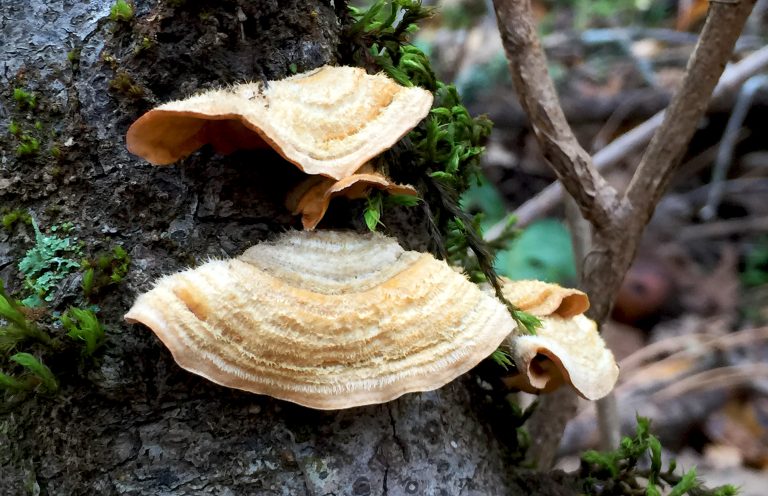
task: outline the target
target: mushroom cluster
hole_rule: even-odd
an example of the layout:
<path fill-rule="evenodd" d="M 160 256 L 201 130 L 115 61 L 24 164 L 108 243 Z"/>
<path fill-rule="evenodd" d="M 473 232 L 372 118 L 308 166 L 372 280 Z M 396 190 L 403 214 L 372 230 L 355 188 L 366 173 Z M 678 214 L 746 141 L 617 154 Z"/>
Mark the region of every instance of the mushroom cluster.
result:
<path fill-rule="evenodd" d="M 129 150 L 156 165 L 170 164 L 208 143 L 224 154 L 242 148 L 270 147 L 307 174 L 307 179 L 287 195 L 287 207 L 301 216 L 305 231 L 289 231 L 268 242 L 257 244 L 235 259 L 211 261 L 199 267 L 161 278 L 149 292 L 140 295 L 124 318 L 150 327 L 172 353 L 179 366 L 222 385 L 268 395 L 318 409 L 338 409 L 392 400 L 405 393 L 438 388 L 472 368 L 506 340 L 519 374 L 509 383 L 527 391 L 548 391 L 569 382 L 587 399 L 601 398 L 613 387 L 619 370 L 592 322 L 582 315 L 589 305 L 585 294 L 536 281 L 503 283 L 504 296 L 518 307 L 540 317 L 545 324 L 536 336 L 521 335 L 505 304 L 445 263 L 427 254 L 404 250 L 395 240 L 378 234 L 315 230 L 334 196 L 363 198 L 374 188 L 397 194 L 416 195 L 414 187 L 397 184 L 372 169 L 369 161 L 390 147 L 424 118 L 432 105 L 432 94 L 419 88 L 404 88 L 383 75 L 369 75 L 357 67 L 325 67 L 264 85 L 254 83 L 203 93 L 185 100 L 168 103 L 146 113 L 129 128 L 127 139 Z"/>

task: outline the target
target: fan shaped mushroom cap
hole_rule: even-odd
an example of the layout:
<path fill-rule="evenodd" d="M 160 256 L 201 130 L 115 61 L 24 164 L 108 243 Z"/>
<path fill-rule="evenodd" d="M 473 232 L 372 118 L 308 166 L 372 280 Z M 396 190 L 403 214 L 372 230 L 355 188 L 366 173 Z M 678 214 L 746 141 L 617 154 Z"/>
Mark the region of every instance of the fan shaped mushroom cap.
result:
<path fill-rule="evenodd" d="M 597 330 L 596 323 L 581 314 L 570 318 L 554 316 L 541 318 L 542 327 L 537 329 L 537 334 L 520 336 L 510 339 L 512 348 L 512 358 L 517 368 L 524 373 L 515 378 L 514 384 L 521 389 L 531 392 L 539 391 L 548 392 L 554 390 L 564 383 L 570 383 L 578 393 L 588 400 L 600 399 L 610 392 L 618 379 L 619 370 L 612 353 L 605 345 Z"/>
<path fill-rule="evenodd" d="M 350 175 L 367 161 L 392 146 L 428 114 L 434 96 L 428 91 L 417 87 L 405 88 L 382 74 L 368 75 L 362 68 L 325 66 L 319 69 L 262 85 L 258 83 L 240 84 L 227 89 L 207 91 L 187 99 L 164 104 L 144 114 L 127 131 L 127 146 L 130 151 L 156 165 L 170 164 L 190 154 L 208 142 L 222 152 L 268 145 L 308 174 L 320 174 L 339 179 Z"/>
<path fill-rule="evenodd" d="M 334 231 L 304 232 L 291 231 L 270 242 L 258 244 L 236 259 L 209 262 L 197 268 L 161 278 L 152 290 L 140 296 L 125 317 L 127 321 L 147 324 L 167 346 L 180 366 L 222 385 L 272 396 L 318 409 L 338 409 L 392 400 L 404 393 L 436 389 L 468 370 L 493 352 L 515 325 L 504 305 L 443 263 L 426 254 L 404 250 L 393 240 L 375 233 L 364 235 Z"/>
<path fill-rule="evenodd" d="M 565 383 L 571 384 L 578 393 L 587 399 L 594 400 L 604 397 L 611 391 L 618 378 L 619 369 L 612 354 L 599 334 L 595 322 L 580 314 L 590 308 L 588 299 L 584 292 L 538 281 L 514 281 L 504 280 L 502 291 L 508 300 L 519 308 L 540 317 L 543 326 L 537 329 L 536 335 L 518 335 L 508 338 L 512 359 L 519 373 L 505 381 L 508 385 L 530 392 L 550 392 Z"/>
<path fill-rule="evenodd" d="M 558 285 L 535 280 L 513 281 L 502 277 L 502 292 L 507 300 L 520 309 L 538 316 L 556 315 L 565 318 L 584 313 L 590 308 L 589 300 L 586 294 L 579 290 L 570 288 L 564 288 Z"/>
<path fill-rule="evenodd" d="M 337 181 L 328 178 L 315 176 L 309 178 L 297 186 L 287 197 L 286 204 L 294 215 L 301 214 L 304 229 L 313 230 L 322 219 L 329 206 L 331 200 L 337 196 L 344 196 L 351 199 L 365 198 L 373 188 L 384 190 L 392 194 L 416 196 L 417 192 L 413 186 L 395 183 L 381 174 L 374 171 L 370 165 L 366 164 L 354 174 Z"/>

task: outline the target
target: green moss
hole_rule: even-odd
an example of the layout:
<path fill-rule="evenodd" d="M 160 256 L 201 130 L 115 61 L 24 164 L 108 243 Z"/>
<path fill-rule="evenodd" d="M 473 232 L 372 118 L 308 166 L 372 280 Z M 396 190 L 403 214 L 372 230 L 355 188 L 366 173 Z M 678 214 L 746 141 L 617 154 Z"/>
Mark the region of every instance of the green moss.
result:
<path fill-rule="evenodd" d="M 8 133 L 14 136 L 19 136 L 21 132 L 21 127 L 17 122 L 13 121 L 12 120 L 8 126 Z"/>
<path fill-rule="evenodd" d="M 9 231 L 12 231 L 16 225 L 20 222 L 24 224 L 31 225 L 32 219 L 28 212 L 19 208 L 14 210 L 4 212 L 0 221 L 5 229 Z"/>
<path fill-rule="evenodd" d="M 149 37 L 143 36 L 139 42 L 135 45 L 133 50 L 134 54 L 139 54 L 144 51 L 151 49 L 156 43 Z"/>
<path fill-rule="evenodd" d="M 58 390 L 59 384 L 51 370 L 38 358 L 29 353 L 23 352 L 19 352 L 10 357 L 11 361 L 16 363 L 22 367 L 25 371 L 27 376 L 37 382 L 37 386 L 45 392 L 54 392 Z"/>
<path fill-rule="evenodd" d="M 90 310 L 78 308 L 71 308 L 61 316 L 60 322 L 62 326 L 67 332 L 68 337 L 83 344 L 83 355 L 91 356 L 103 345 L 105 338 L 105 334 L 104 329 L 94 312 Z"/>
<path fill-rule="evenodd" d="M 74 66 L 79 64 L 81 56 L 81 49 L 79 48 L 75 48 L 67 52 L 67 58 L 68 62 Z"/>
<path fill-rule="evenodd" d="M 37 154 L 40 148 L 40 141 L 36 138 L 28 134 L 24 134 L 20 136 L 20 143 L 16 149 L 16 155 L 19 157 L 27 157 L 32 156 Z"/>
<path fill-rule="evenodd" d="M 6 352 L 14 348 L 20 343 L 27 340 L 34 340 L 46 344 L 51 344 L 51 339 L 45 332 L 40 329 L 38 325 L 30 320 L 25 313 L 25 307 L 6 294 L 2 281 L 0 281 L 0 320 L 6 322 L 0 326 L 0 352 Z"/>
<path fill-rule="evenodd" d="M 668 468 L 664 470 L 662 460 L 662 448 L 658 439 L 650 433 L 650 420 L 638 416 L 635 437 L 624 437 L 616 450 L 604 452 L 588 451 L 582 455 L 582 463 L 579 474 L 582 480 L 583 490 L 586 494 L 643 494 L 649 496 L 659 496 L 663 493 L 672 496 L 681 496 L 687 494 L 701 496 L 718 496 L 735 495 L 738 491 L 732 486 L 723 486 L 712 489 L 705 488 L 696 478 L 695 468 L 681 475 L 676 475 L 676 464 L 674 460 L 669 462 Z M 636 490 L 628 493 L 627 488 L 633 488 Z M 650 465 L 646 468 L 648 461 Z"/>
<path fill-rule="evenodd" d="M 13 98 L 17 103 L 18 107 L 22 110 L 27 109 L 31 110 L 36 108 L 37 104 L 36 96 L 30 92 L 27 91 L 22 88 L 15 88 L 13 92 Z"/>
<path fill-rule="evenodd" d="M 82 266 L 85 270 L 83 274 L 82 285 L 83 295 L 87 298 L 93 298 L 108 287 L 120 283 L 127 274 L 129 269 L 131 258 L 122 246 L 116 245 L 110 252 L 99 254 L 93 258 L 82 261 Z"/>
<path fill-rule="evenodd" d="M 110 9 L 110 13 L 109 17 L 111 21 L 118 22 L 128 22 L 133 18 L 134 12 L 133 6 L 129 3 L 124 0 L 117 0 Z"/>
<path fill-rule="evenodd" d="M 125 71 L 119 70 L 114 77 L 109 83 L 109 87 L 113 90 L 133 98 L 139 98 L 143 97 L 144 93 L 143 89 L 135 83 L 134 79 Z"/>

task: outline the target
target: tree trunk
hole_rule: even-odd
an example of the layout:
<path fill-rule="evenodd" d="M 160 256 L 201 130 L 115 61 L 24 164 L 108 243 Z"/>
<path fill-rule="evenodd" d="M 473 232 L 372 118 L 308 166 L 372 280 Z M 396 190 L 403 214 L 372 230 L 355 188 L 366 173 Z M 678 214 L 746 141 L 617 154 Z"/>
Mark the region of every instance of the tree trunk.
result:
<path fill-rule="evenodd" d="M 16 156 L 17 138 L 3 131 L 0 141 L 0 207 L 29 210 L 43 229 L 70 221 L 86 256 L 122 244 L 133 259 L 126 280 L 97 300 L 100 318 L 107 328 L 107 345 L 95 361 L 79 362 L 77 356 L 57 354 L 46 361 L 62 383 L 54 396 L 34 395 L 17 404 L 0 406 L 0 494 L 340 494 L 361 496 L 371 494 L 527 494 L 541 483 L 553 486 L 545 492 L 569 494 L 555 482 L 509 468 L 509 448 L 497 440 L 515 430 L 490 421 L 499 409 L 472 374 L 439 390 L 405 397 L 387 404 L 330 412 L 315 411 L 261 396 L 224 388 L 181 370 L 149 329 L 123 324 L 122 317 L 136 295 L 158 277 L 212 257 L 234 256 L 271 233 L 298 224 L 282 204 L 286 188 L 301 175 L 270 152 L 244 152 L 222 157 L 206 149 L 172 167 L 155 168 L 128 153 L 123 142 L 128 125 L 151 106 L 201 89 L 250 80 L 276 79 L 328 63 L 339 63 L 346 4 L 315 0 L 136 1 L 132 21 L 109 21 L 111 0 L 17 1 L 0 3 L 0 129 L 14 122 L 36 131 L 41 145 L 36 155 Z M 16 264 L 34 242 L 29 226 L 0 232 L 0 278 L 18 295 L 23 286 Z M 52 313 L 80 303 L 80 272 L 65 278 L 48 307 Z M 13 88 L 24 88 L 38 96 L 35 109 L 24 109 L 13 98 Z M 423 245 L 425 234 L 412 227 L 398 233 L 412 247 Z M 9 365 L 3 356 L 0 369 Z"/>

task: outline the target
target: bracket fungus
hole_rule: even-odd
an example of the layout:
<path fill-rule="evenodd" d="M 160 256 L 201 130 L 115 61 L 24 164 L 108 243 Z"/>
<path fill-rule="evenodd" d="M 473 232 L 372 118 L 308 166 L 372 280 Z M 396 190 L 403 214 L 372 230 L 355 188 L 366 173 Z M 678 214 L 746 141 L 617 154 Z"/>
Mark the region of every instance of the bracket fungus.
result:
<path fill-rule="evenodd" d="M 245 148 L 272 147 L 286 159 L 308 174 L 321 174 L 338 180 L 351 175 L 370 159 L 391 147 L 427 115 L 432 105 L 433 95 L 423 88 L 401 86 L 383 74 L 369 75 L 362 68 L 325 66 L 318 69 L 264 84 L 258 83 L 239 84 L 227 89 L 207 91 L 187 99 L 164 104 L 144 114 L 127 131 L 127 146 L 130 151 L 156 165 L 170 164 L 190 154 L 205 144 L 211 144 L 222 154 Z"/>
<path fill-rule="evenodd" d="M 344 196 L 350 199 L 358 199 L 367 197 L 371 189 L 380 189 L 392 194 L 416 196 L 417 192 L 413 186 L 395 183 L 388 178 L 379 173 L 375 172 L 370 164 L 366 164 L 354 174 L 338 181 L 320 176 L 309 177 L 290 192 L 286 200 L 286 205 L 294 215 L 301 214 L 304 229 L 313 230 L 322 219 L 329 206 L 331 200 L 337 196 Z"/>
<path fill-rule="evenodd" d="M 140 322 L 151 328 L 170 350 L 179 366 L 222 385 L 268 395 L 318 409 L 337 409 L 389 401 L 405 393 L 436 389 L 457 377 L 491 354 L 516 325 L 504 305 L 447 265 L 427 254 L 404 250 L 396 241 L 376 233 L 360 234 L 331 231 L 289 231 L 273 241 L 258 244 L 236 258 L 209 262 L 197 268 L 161 278 L 152 290 L 140 296 L 125 317 L 130 322 Z"/>
<path fill-rule="evenodd" d="M 536 335 L 513 335 L 507 339 L 518 374 L 506 380 L 508 385 L 529 392 L 549 392 L 568 382 L 583 397 L 590 400 L 600 399 L 610 392 L 618 379 L 619 370 L 612 353 L 606 346 L 598 332 L 596 323 L 582 314 L 590 307 L 587 295 L 580 291 L 538 281 L 516 281 L 504 280 L 502 290 L 506 298 L 517 307 L 539 317 L 543 326 L 537 329 Z"/>

